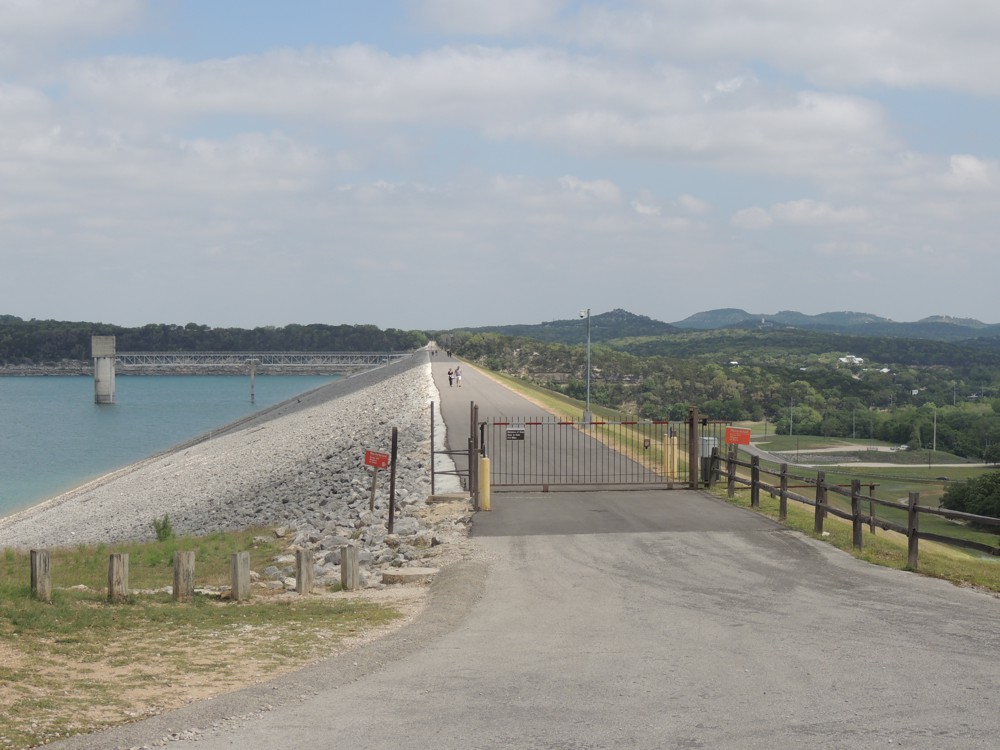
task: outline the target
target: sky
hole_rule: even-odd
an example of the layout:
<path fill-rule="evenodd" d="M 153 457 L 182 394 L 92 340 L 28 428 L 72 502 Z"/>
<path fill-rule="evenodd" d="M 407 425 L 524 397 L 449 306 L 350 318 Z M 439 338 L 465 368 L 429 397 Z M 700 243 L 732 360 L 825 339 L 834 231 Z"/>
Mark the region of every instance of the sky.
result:
<path fill-rule="evenodd" d="M 938 314 L 1000 323 L 996 292 L 1000 270 L 1000 4 L 990 0 L 668 0 L 387 0 L 362 3 L 303 0 L 0 0 L 0 315 L 138 326 L 153 322 L 243 327 L 319 323 L 429 330 L 559 320 L 621 308 L 670 323 L 704 310 L 736 306 L 753 313 L 858 311 L 906 322 Z"/>

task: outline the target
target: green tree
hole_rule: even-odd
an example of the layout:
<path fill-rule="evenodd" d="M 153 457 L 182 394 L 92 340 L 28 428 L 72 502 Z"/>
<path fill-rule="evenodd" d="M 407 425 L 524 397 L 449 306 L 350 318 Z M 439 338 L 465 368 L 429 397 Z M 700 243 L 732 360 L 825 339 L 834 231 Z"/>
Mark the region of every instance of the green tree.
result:
<path fill-rule="evenodd" d="M 992 517 L 1000 519 L 1000 471 L 990 471 L 980 476 L 949 487 L 945 492 L 941 501 L 942 507 L 957 511 Z"/>

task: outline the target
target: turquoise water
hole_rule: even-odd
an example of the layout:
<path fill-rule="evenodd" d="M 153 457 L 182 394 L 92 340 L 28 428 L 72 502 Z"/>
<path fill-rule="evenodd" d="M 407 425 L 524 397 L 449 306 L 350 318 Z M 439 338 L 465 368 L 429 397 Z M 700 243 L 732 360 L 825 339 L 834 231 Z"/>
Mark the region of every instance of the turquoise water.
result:
<path fill-rule="evenodd" d="M 338 376 L 255 376 L 254 403 L 250 402 L 249 376 L 119 376 L 116 380 L 116 404 L 94 405 L 94 382 L 89 376 L 0 377 L 0 516 L 33 505 L 94 478 L 337 379 Z"/>

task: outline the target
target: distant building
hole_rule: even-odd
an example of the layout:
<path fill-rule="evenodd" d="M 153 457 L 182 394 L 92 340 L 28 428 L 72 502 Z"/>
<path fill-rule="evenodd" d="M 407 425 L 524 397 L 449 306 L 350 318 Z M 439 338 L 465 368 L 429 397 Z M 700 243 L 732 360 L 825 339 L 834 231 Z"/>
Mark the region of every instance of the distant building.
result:
<path fill-rule="evenodd" d="M 861 365 L 865 363 L 863 358 L 848 354 L 848 355 L 839 358 L 839 362 L 843 364 L 854 365 Z"/>

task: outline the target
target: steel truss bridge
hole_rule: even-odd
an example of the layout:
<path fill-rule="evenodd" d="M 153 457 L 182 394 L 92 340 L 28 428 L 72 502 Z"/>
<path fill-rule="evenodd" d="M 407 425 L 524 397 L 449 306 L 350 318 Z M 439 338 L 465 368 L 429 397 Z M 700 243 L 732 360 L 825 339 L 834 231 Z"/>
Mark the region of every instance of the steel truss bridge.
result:
<path fill-rule="evenodd" d="M 116 365 L 125 368 L 206 368 L 231 367 L 245 369 L 254 368 L 321 369 L 333 371 L 348 371 L 370 369 L 412 356 L 411 352 L 195 352 L 116 352 L 115 357 Z"/>

